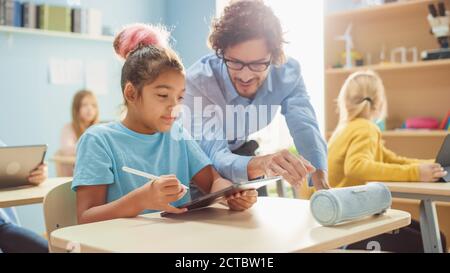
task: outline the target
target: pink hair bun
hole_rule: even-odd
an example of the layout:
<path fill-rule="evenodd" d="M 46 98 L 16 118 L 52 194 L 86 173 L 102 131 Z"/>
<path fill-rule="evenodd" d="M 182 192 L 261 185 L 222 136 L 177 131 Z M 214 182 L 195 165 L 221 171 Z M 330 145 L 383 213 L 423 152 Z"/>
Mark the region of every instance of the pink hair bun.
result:
<path fill-rule="evenodd" d="M 159 47 L 166 47 L 168 43 L 168 40 L 170 33 L 160 26 L 156 26 L 145 24 L 137 23 L 130 25 L 126 26 L 116 37 L 114 41 L 114 48 L 117 54 L 121 57 L 125 59 L 129 56 L 128 55 L 139 47 L 152 45 Z"/>

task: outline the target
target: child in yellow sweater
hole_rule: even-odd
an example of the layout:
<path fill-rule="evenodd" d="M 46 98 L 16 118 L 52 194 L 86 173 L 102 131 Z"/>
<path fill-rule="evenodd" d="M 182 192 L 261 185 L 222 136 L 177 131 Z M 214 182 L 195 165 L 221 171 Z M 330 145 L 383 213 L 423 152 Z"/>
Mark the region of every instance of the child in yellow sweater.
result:
<path fill-rule="evenodd" d="M 369 181 L 411 181 L 434 182 L 447 174 L 440 165 L 430 160 L 423 160 L 401 157 L 384 147 L 380 130 L 373 121 L 386 117 L 387 105 L 383 83 L 379 76 L 371 71 L 352 73 L 345 82 L 338 97 L 339 123 L 330 140 L 328 146 L 329 181 L 332 187 L 344 187 L 364 184 Z"/>

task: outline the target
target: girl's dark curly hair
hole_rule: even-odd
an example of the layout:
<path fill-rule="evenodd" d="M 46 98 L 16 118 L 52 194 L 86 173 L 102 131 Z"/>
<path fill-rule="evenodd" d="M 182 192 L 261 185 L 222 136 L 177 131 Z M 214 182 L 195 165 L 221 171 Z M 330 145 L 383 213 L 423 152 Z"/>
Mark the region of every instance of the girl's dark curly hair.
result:
<path fill-rule="evenodd" d="M 214 50 L 219 57 L 223 57 L 224 51 L 228 48 L 249 40 L 256 39 L 265 39 L 272 54 L 272 63 L 275 65 L 280 65 L 286 62 L 286 57 L 283 50 L 284 39 L 281 24 L 279 20 L 275 15 L 272 9 L 264 4 L 262 0 L 243 0 L 239 1 L 235 1 L 225 8 L 223 13 L 220 18 L 212 21 L 211 32 L 208 39 L 208 44 L 210 48 Z"/>

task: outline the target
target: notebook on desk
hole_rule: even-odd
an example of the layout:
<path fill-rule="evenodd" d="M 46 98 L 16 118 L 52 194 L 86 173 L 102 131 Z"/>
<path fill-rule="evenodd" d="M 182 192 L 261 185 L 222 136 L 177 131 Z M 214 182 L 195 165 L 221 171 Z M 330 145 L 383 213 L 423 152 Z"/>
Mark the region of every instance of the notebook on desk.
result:
<path fill-rule="evenodd" d="M 436 163 L 438 163 L 443 167 L 446 172 L 447 170 L 447 175 L 440 179 L 440 182 L 450 182 L 450 134 L 448 134 L 445 139 L 441 147 L 436 159 Z"/>

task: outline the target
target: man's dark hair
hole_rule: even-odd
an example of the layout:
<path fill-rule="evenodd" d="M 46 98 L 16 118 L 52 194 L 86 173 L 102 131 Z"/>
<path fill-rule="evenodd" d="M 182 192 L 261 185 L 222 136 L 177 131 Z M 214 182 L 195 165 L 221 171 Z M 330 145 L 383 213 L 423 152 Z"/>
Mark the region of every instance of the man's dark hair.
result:
<path fill-rule="evenodd" d="M 216 53 L 219 57 L 223 57 L 224 51 L 228 48 L 249 40 L 256 39 L 264 39 L 272 55 L 272 64 L 279 65 L 285 63 L 286 59 L 283 48 L 284 39 L 281 24 L 279 20 L 275 15 L 272 9 L 264 4 L 262 0 L 243 0 L 234 2 L 225 8 L 223 13 L 220 18 L 216 19 L 212 22 L 211 32 L 208 39 L 209 45 Z"/>

